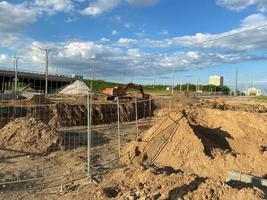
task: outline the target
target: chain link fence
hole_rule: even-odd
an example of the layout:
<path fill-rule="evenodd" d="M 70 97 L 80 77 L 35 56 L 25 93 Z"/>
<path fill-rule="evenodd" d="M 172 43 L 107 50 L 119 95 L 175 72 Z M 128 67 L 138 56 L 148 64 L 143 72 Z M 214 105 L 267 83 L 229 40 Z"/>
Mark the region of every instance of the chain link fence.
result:
<path fill-rule="evenodd" d="M 61 188 L 67 183 L 72 180 L 81 179 L 89 179 L 93 176 L 100 180 L 101 174 L 120 166 L 120 160 L 123 156 L 123 149 L 127 143 L 138 139 L 140 134 L 151 127 L 158 116 L 161 116 L 171 111 L 175 105 L 176 99 L 164 98 L 140 100 L 136 99 L 126 101 L 117 99 L 114 101 L 100 101 L 90 94 L 86 96 L 76 97 L 73 99 L 67 96 L 63 98 L 55 97 L 35 96 L 29 100 L 2 102 L 0 108 L 0 191 L 6 198 L 10 198 L 18 192 L 38 191 L 49 188 L 56 189 Z"/>

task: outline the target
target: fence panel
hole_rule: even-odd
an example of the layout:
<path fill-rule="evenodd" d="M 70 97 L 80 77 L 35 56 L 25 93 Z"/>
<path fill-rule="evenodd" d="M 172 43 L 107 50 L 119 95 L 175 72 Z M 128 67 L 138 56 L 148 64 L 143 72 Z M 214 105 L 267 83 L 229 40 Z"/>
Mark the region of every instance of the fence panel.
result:
<path fill-rule="evenodd" d="M 42 95 L 29 99 L 0 104 L 0 140 L 0 190 L 6 199 L 11 199 L 13 195 L 20 192 L 27 193 L 32 190 L 42 190 L 51 188 L 51 190 L 64 190 L 65 183 L 77 179 L 84 179 L 87 181 L 88 175 L 96 180 L 101 180 L 101 174 L 109 170 L 120 166 L 120 159 L 123 155 L 123 149 L 127 143 L 137 139 L 143 132 L 151 127 L 158 116 L 162 116 L 166 114 L 174 108 L 174 101 L 170 101 L 168 98 L 125 101 L 121 100 L 109 101 L 100 101 L 92 98 L 89 102 L 88 96 L 64 97 L 55 95 L 50 96 L 50 100 Z"/>

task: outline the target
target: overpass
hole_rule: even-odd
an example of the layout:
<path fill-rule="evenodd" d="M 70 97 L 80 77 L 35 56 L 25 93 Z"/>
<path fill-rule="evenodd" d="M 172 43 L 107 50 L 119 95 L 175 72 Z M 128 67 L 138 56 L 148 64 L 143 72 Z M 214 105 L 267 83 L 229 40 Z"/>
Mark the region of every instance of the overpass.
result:
<path fill-rule="evenodd" d="M 39 91 L 44 92 L 45 88 L 45 73 L 40 72 L 36 72 L 24 70 L 20 70 L 18 71 L 17 72 L 18 82 L 18 86 L 23 84 L 24 86 L 28 85 L 35 90 Z M 81 77 L 75 76 L 71 76 L 56 74 L 49 74 L 48 77 L 48 93 L 54 92 L 57 89 L 73 82 L 78 79 L 81 79 Z M 15 80 L 15 71 L 11 69 L 5 68 L 0 68 L 0 89 L 1 93 L 2 93 L 8 90 L 10 91 L 14 88 Z"/>

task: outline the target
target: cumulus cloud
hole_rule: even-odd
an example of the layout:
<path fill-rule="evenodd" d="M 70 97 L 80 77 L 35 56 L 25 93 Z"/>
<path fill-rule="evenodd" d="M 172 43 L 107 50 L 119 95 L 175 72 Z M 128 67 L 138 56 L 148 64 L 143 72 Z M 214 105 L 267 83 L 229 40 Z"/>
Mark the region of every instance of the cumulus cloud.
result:
<path fill-rule="evenodd" d="M 104 12 L 105 12 L 109 11 L 118 6 L 121 1 L 122 0 L 97 0 L 93 2 L 88 7 L 81 12 L 83 15 L 87 15 L 94 16 L 102 14 Z"/>
<path fill-rule="evenodd" d="M 39 47 L 48 47 L 53 49 L 50 59 L 50 67 L 52 68 L 57 65 L 65 67 L 60 71 L 64 72 L 73 73 L 78 72 L 86 75 L 90 73 L 90 67 L 93 63 L 97 66 L 98 72 L 102 74 L 103 77 L 118 75 L 123 75 L 123 73 L 132 71 L 134 69 L 136 75 L 150 75 L 150 69 L 153 68 L 159 73 L 164 73 L 168 69 L 173 67 L 178 71 L 197 69 L 209 67 L 224 63 L 235 63 L 249 61 L 266 60 L 266 57 L 263 57 L 255 55 L 241 54 L 236 53 L 232 54 L 212 53 L 208 53 L 197 51 L 177 51 L 173 53 L 164 53 L 166 54 L 159 53 L 145 52 L 138 48 L 131 48 L 126 50 L 106 44 L 89 41 L 69 41 L 62 43 L 42 43 L 35 41 L 28 46 L 26 52 L 23 56 L 32 66 L 40 66 L 41 70 L 44 63 L 44 55 L 42 51 L 40 51 Z"/>
<path fill-rule="evenodd" d="M 168 30 L 164 29 L 162 30 L 157 34 L 162 35 L 168 35 L 169 34 Z"/>
<path fill-rule="evenodd" d="M 230 51 L 245 51 L 267 49 L 267 18 L 262 14 L 252 14 L 241 21 L 240 27 L 229 31 L 217 34 L 210 34 L 198 33 L 194 35 L 183 36 L 179 37 L 166 38 L 161 40 L 154 40 L 147 38 L 143 39 L 125 38 L 120 38 L 117 42 L 117 46 L 126 46 L 130 47 L 134 46 L 154 48 L 184 47 L 197 48 L 210 49 Z"/>
<path fill-rule="evenodd" d="M 28 25 L 37 21 L 38 17 L 44 14 L 54 14 L 57 12 L 66 12 L 70 11 L 74 9 L 74 5 L 72 0 L 36 0 L 29 3 L 24 2 L 19 4 L 11 3 L 4 1 L 0 1 L 0 33 L 13 33 L 17 34 L 25 30 Z"/>
<path fill-rule="evenodd" d="M 133 45 L 138 43 L 138 40 L 134 39 L 124 38 L 120 38 L 118 41 L 118 45 L 121 46 L 128 46 Z"/>
<path fill-rule="evenodd" d="M 158 0 L 127 0 L 128 3 L 133 5 L 146 6 L 151 6 L 156 4 L 160 1 Z"/>
<path fill-rule="evenodd" d="M 118 34 L 118 31 L 114 30 L 112 30 L 111 34 L 114 36 Z"/>
<path fill-rule="evenodd" d="M 266 10 L 267 6 L 267 1 L 265 0 L 217 0 L 217 3 L 222 6 L 227 7 L 229 9 L 237 11 L 241 11 L 245 9 L 250 6 L 254 5 L 258 6 L 259 10 L 264 11 Z"/>
<path fill-rule="evenodd" d="M 0 2 L 0 32 L 20 32 L 24 30 L 29 23 L 32 23 L 36 21 L 37 15 L 38 14 L 36 10 L 29 9 L 23 4 L 12 4 L 5 1 L 1 1 L 3 2 Z"/>
<path fill-rule="evenodd" d="M 33 6 L 34 6 L 40 10 L 40 11 L 44 11 L 50 13 L 50 14 L 54 14 L 56 12 L 62 11 L 66 12 L 70 11 L 74 9 L 74 6 L 71 0 L 35 0 L 34 4 L 33 2 Z"/>
<path fill-rule="evenodd" d="M 151 6 L 156 4 L 160 0 L 94 0 L 94 1 L 90 3 L 88 7 L 81 11 L 82 14 L 85 15 L 92 16 L 96 16 L 102 14 L 102 13 L 110 11 L 120 5 L 121 3 L 126 2 L 131 5 L 144 6 Z"/>
<path fill-rule="evenodd" d="M 1 64 L 4 63 L 8 62 L 10 60 L 8 56 L 5 54 L 0 54 L 0 62 Z"/>

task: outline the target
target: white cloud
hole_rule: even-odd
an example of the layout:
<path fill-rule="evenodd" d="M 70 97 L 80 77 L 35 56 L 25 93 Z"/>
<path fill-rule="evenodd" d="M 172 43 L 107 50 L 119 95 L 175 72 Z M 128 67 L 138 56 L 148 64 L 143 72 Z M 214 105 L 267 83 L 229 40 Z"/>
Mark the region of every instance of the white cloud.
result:
<path fill-rule="evenodd" d="M 136 32 L 135 35 L 140 38 L 144 37 L 146 35 L 145 31 L 139 31 L 141 32 Z"/>
<path fill-rule="evenodd" d="M 262 14 L 254 14 L 247 17 L 241 21 L 240 27 L 227 32 L 216 34 L 208 34 L 198 33 L 194 35 L 168 38 L 160 40 L 154 40 L 147 38 L 143 39 L 125 38 L 118 39 L 117 46 L 127 46 L 131 48 L 133 46 L 155 48 L 181 47 L 200 48 L 217 50 L 234 51 L 245 51 L 267 49 L 267 18 Z"/>
<path fill-rule="evenodd" d="M 114 36 L 118 34 L 118 31 L 114 30 L 112 30 L 111 34 Z"/>
<path fill-rule="evenodd" d="M 109 39 L 104 37 L 99 40 L 103 43 L 109 42 L 111 40 Z"/>
<path fill-rule="evenodd" d="M 156 4 L 160 1 L 158 0 L 127 0 L 128 3 L 133 5 L 146 6 L 151 6 Z"/>
<path fill-rule="evenodd" d="M 74 6 L 71 0 L 35 0 L 35 3 L 34 1 L 33 6 L 37 8 L 41 11 L 43 11 L 47 12 L 51 14 L 55 14 L 53 13 L 61 11 L 67 12 L 70 11 L 74 9 Z"/>
<path fill-rule="evenodd" d="M 109 11 L 118 6 L 121 1 L 122 0 L 95 0 L 85 9 L 81 12 L 84 15 L 94 16 L 102 14 L 104 12 L 105 12 Z"/>
<path fill-rule="evenodd" d="M 5 1 L 1 1 L 3 2 L 0 2 L 0 32 L 20 32 L 24 30 L 29 23 L 32 23 L 36 21 L 37 15 L 38 14 L 36 10 L 29 9 L 23 4 L 11 4 Z"/>
<path fill-rule="evenodd" d="M 207 53 L 196 51 L 179 51 L 172 53 L 160 54 L 162 53 L 148 53 L 143 51 L 138 48 L 133 48 L 126 50 L 126 51 L 108 44 L 101 44 L 91 41 L 70 41 L 55 43 L 42 43 L 35 41 L 25 47 L 26 51 L 24 50 L 25 55 L 20 54 L 29 62 L 29 66 L 40 66 L 40 70 L 43 70 L 44 58 L 44 53 L 38 47 L 48 47 L 53 49 L 50 59 L 50 66 L 52 69 L 55 65 L 64 66 L 64 73 L 76 73 L 89 74 L 90 70 L 89 66 L 93 63 L 95 63 L 97 67 L 98 73 L 102 74 L 104 77 L 118 75 L 123 75 L 123 73 L 128 72 L 134 69 L 136 75 L 147 75 L 151 72 L 149 69 L 154 68 L 159 73 L 164 73 L 167 68 L 173 67 L 177 70 L 189 70 L 210 67 L 224 63 L 235 63 L 249 61 L 266 60 L 266 57 L 260 57 L 255 55 L 233 54 Z"/>
<path fill-rule="evenodd" d="M 134 39 L 124 38 L 120 38 L 118 41 L 118 45 L 121 46 L 127 46 L 134 45 L 138 43 L 138 40 Z"/>
<path fill-rule="evenodd" d="M 118 6 L 123 2 L 126 2 L 131 5 L 144 6 L 151 6 L 156 4 L 160 0 L 93 0 L 89 5 L 89 6 L 80 12 L 84 15 L 92 16 L 96 16 L 102 14 L 102 13 L 110 11 Z"/>
<path fill-rule="evenodd" d="M 5 54 L 0 54 L 0 63 L 3 64 L 1 63 L 5 63 L 11 60 L 10 59 L 6 54 Z"/>
<path fill-rule="evenodd" d="M 251 27 L 258 26 L 262 25 L 267 24 L 267 20 L 266 16 L 261 13 L 255 13 L 257 14 L 253 14 L 247 17 L 241 21 L 241 26 L 244 27 Z"/>
<path fill-rule="evenodd" d="M 237 11 L 241 11 L 247 8 L 247 7 L 255 5 L 259 7 L 257 8 L 262 11 L 265 11 L 267 7 L 267 1 L 265 0 L 217 0 L 217 3 L 222 6 L 229 8 L 229 9 Z"/>
<path fill-rule="evenodd" d="M 164 30 L 166 29 L 162 30 L 157 34 L 162 35 L 168 35 L 169 34 L 168 30 Z"/>

